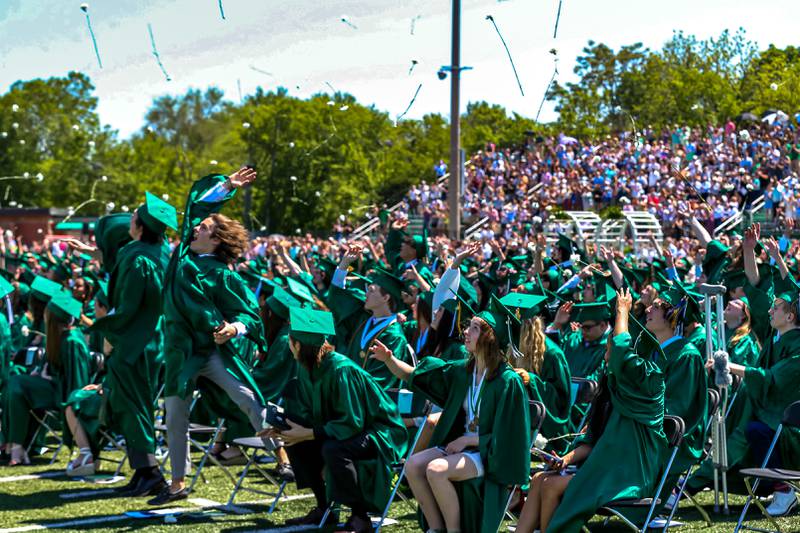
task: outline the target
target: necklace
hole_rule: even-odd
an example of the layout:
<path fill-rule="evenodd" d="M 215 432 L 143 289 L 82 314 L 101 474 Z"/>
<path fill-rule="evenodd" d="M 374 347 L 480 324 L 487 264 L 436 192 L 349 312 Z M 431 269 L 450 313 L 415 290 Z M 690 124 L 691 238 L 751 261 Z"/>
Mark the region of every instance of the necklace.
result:
<path fill-rule="evenodd" d="M 468 416 L 470 420 L 468 424 L 468 430 L 473 433 L 478 431 L 480 403 L 483 391 L 484 379 L 486 374 L 486 370 L 485 368 L 479 381 L 477 379 L 477 370 L 473 371 L 472 380 L 472 385 L 468 392 Z"/>

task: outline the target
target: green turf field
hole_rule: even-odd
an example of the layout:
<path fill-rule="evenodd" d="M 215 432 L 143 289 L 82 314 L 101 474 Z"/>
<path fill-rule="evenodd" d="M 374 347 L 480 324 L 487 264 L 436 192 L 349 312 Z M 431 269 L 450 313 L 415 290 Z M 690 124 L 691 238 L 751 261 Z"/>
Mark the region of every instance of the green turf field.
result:
<path fill-rule="evenodd" d="M 173 507 L 185 508 L 185 513 L 177 516 L 177 524 L 166 524 L 163 517 L 138 519 L 126 517 L 125 512 L 147 510 L 146 498 L 132 499 L 118 499 L 107 493 L 108 485 L 70 480 L 62 474 L 66 464 L 66 451 L 57 465 L 49 466 L 46 460 L 39 460 L 30 467 L 0 467 L 0 533 L 14 531 L 31 531 L 48 528 L 75 531 L 183 530 L 188 531 L 250 531 L 280 528 L 284 520 L 306 513 L 313 505 L 313 499 L 308 492 L 298 493 L 291 485 L 286 493 L 288 500 L 280 503 L 272 516 L 266 513 L 268 507 L 264 498 L 252 493 L 241 492 L 236 500 L 240 511 L 252 511 L 243 515 L 210 506 L 226 503 L 233 485 L 217 466 L 205 468 L 208 484 L 200 483 L 191 499 L 176 503 Z M 743 497 L 733 496 L 730 516 L 711 516 L 716 520 L 713 529 L 707 529 L 700 516 L 689 504 L 682 504 L 677 518 L 686 524 L 680 531 L 728 532 L 733 530 L 743 501 Z M 387 527 L 387 531 L 418 531 L 411 508 L 407 503 L 399 502 L 393 505 L 390 516 L 399 522 Z M 783 531 L 800 531 L 800 515 L 796 514 L 779 522 Z M 589 525 L 592 531 L 627 531 L 614 521 L 603 527 L 601 520 L 596 519 Z M 251 486 L 268 490 L 270 486 L 260 481 L 261 477 L 256 474 L 248 476 Z M 709 491 L 697 496 L 711 514 L 712 495 Z M 45 478 L 10 480 L 11 477 L 43 474 Z M 762 520 L 751 523 L 763 528 L 769 527 L 768 521 Z M 108 462 L 101 468 L 108 473 L 109 467 L 113 471 L 114 466 Z M 241 467 L 230 467 L 235 476 L 241 471 Z M 753 507 L 750 516 L 757 517 L 759 512 Z"/>

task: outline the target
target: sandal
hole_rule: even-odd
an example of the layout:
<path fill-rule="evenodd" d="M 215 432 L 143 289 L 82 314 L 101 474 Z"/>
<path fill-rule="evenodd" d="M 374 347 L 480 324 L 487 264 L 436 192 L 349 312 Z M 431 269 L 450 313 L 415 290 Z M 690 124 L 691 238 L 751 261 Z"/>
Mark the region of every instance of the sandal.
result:
<path fill-rule="evenodd" d="M 21 445 L 16 444 L 11 447 L 11 458 L 8 464 L 10 466 L 30 465 L 30 460 L 26 451 Z"/>
<path fill-rule="evenodd" d="M 80 448 L 80 455 L 74 460 L 68 464 L 66 471 L 66 475 L 70 477 L 82 477 L 94 475 L 96 468 L 91 450 L 88 448 Z"/>

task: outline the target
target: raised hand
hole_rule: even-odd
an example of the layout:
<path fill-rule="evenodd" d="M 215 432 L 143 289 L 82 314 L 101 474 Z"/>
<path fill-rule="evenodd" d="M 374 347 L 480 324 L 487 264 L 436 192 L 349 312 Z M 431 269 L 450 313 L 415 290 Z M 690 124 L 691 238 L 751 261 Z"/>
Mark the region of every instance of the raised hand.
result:
<path fill-rule="evenodd" d="M 402 230 L 406 228 L 410 222 L 406 219 L 400 218 L 395 218 L 391 223 L 391 228 L 395 230 Z"/>
<path fill-rule="evenodd" d="M 617 313 L 629 313 L 632 307 L 633 300 L 629 290 L 624 287 L 617 292 Z"/>
<path fill-rule="evenodd" d="M 75 238 L 70 237 L 62 239 L 71 249 L 83 253 L 92 253 L 97 251 L 96 247 L 89 245 Z"/>
<path fill-rule="evenodd" d="M 778 242 L 772 237 L 770 237 L 762 242 L 771 258 L 777 261 L 781 257 L 780 248 Z"/>
<path fill-rule="evenodd" d="M 377 340 L 372 343 L 369 349 L 370 354 L 370 358 L 386 363 L 391 359 L 392 353 L 390 349 L 382 343 Z"/>
<path fill-rule="evenodd" d="M 453 264 L 453 268 L 457 268 L 466 258 L 474 255 L 480 251 L 481 247 L 481 243 L 476 241 L 469 244 L 456 254 Z"/>
<path fill-rule="evenodd" d="M 562 327 L 568 323 L 573 306 L 573 302 L 566 302 L 560 306 L 558 310 L 554 319 L 554 323 L 558 328 Z"/>
<path fill-rule="evenodd" d="M 760 223 L 755 223 L 750 227 L 745 230 L 743 244 L 744 249 L 751 251 L 755 249 L 756 244 L 760 238 Z"/>
<path fill-rule="evenodd" d="M 249 166 L 245 166 L 229 176 L 228 178 L 230 185 L 234 188 L 238 188 L 246 186 L 253 182 L 257 176 L 256 170 Z"/>

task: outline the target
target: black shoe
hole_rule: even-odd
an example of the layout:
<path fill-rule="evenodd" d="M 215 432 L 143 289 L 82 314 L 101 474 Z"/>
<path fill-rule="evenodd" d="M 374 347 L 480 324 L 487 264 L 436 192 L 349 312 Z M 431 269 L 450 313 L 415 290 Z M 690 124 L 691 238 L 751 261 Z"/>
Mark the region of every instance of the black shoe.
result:
<path fill-rule="evenodd" d="M 142 477 L 141 471 L 137 469 L 127 484 L 113 489 L 115 493 L 122 495 L 133 490 L 138 484 Z"/>
<path fill-rule="evenodd" d="M 185 499 L 189 496 L 189 489 L 185 488 L 175 493 L 170 491 L 170 486 L 166 484 L 162 489 L 155 497 L 147 501 L 147 504 L 155 506 L 162 505 L 175 501 Z"/>
<path fill-rule="evenodd" d="M 314 507 L 306 516 L 285 520 L 284 525 L 290 526 L 303 525 L 318 525 L 322 519 L 326 511 L 326 508 Z M 332 511 L 328 516 L 324 525 L 334 525 L 338 523 L 338 513 Z"/>
<path fill-rule="evenodd" d="M 167 484 L 162 475 L 158 475 L 146 477 L 142 477 L 136 487 L 123 495 L 131 497 L 139 497 L 149 495 L 158 495 Z"/>
<path fill-rule="evenodd" d="M 277 474 L 280 479 L 285 482 L 290 483 L 295 481 L 295 476 L 291 464 L 287 463 L 283 463 L 278 465 L 277 470 Z"/>
<path fill-rule="evenodd" d="M 371 521 L 368 517 L 352 514 L 344 525 L 343 530 L 345 531 L 357 533 L 372 533 L 374 528 Z"/>

